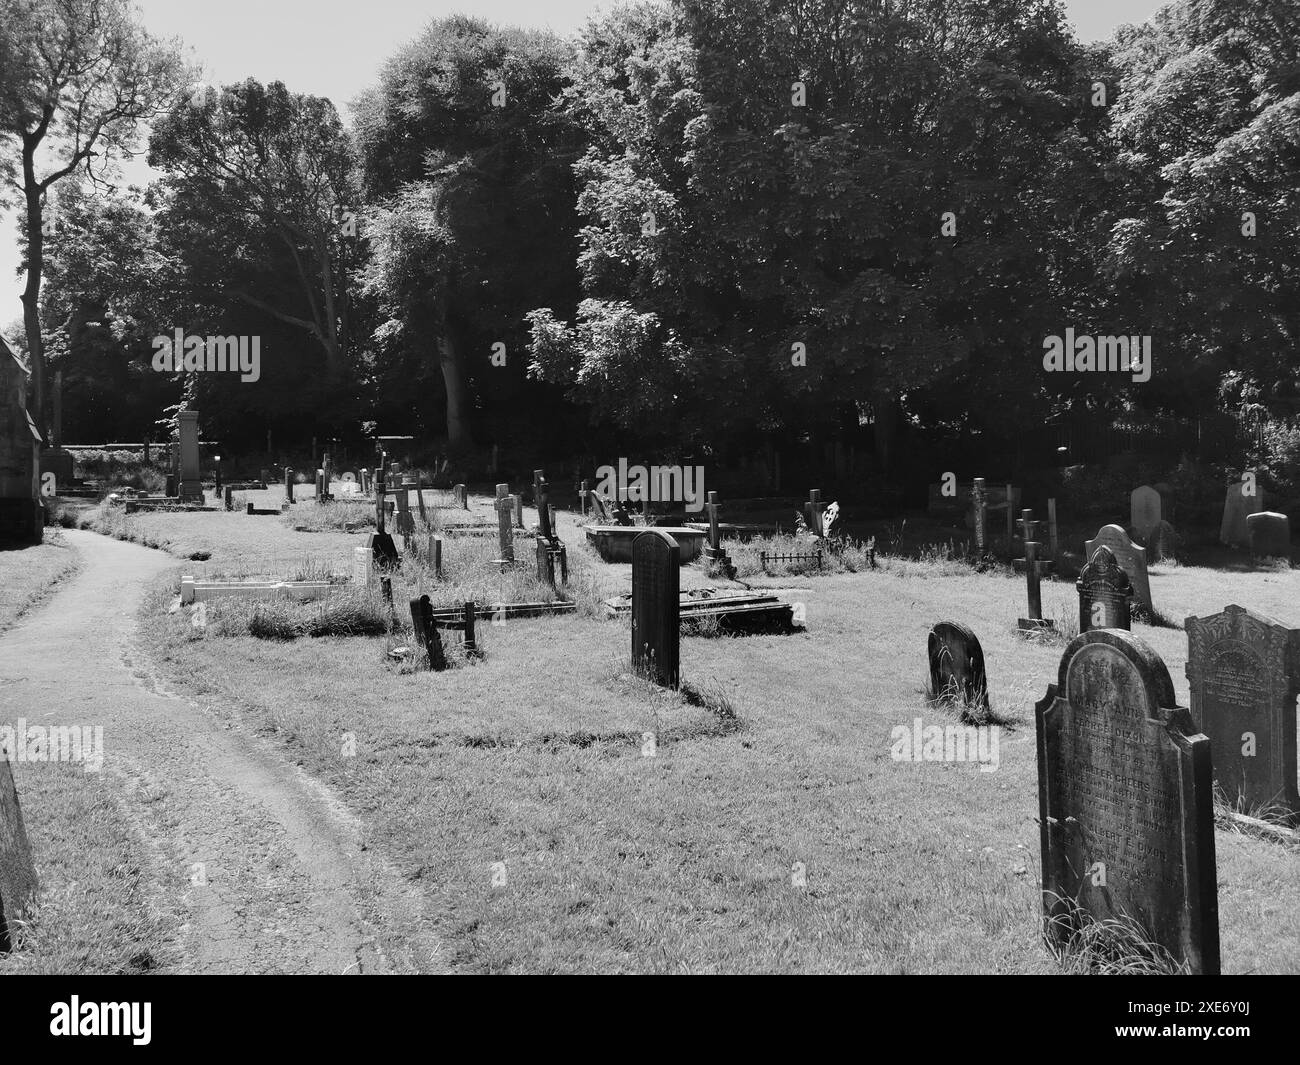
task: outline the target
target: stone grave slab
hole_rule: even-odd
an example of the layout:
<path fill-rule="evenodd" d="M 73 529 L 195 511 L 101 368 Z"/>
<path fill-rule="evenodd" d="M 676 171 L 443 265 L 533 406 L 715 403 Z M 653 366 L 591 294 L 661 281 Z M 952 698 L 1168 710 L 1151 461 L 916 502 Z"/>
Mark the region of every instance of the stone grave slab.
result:
<path fill-rule="evenodd" d="M 1212 781 L 1211 741 L 1197 730 L 1188 709 L 1176 705 L 1169 673 L 1156 652 L 1129 632 L 1096 629 L 1076 637 L 1065 649 L 1056 681 L 1036 707 L 1043 901 L 1046 935 L 1057 943 L 1067 940 L 1085 919 L 1127 918 L 1138 923 L 1147 939 L 1196 974 L 1218 974 L 1220 963 Z"/>
<path fill-rule="evenodd" d="M 1191 713 L 1198 726 L 1213 744 L 1215 779 L 1227 802 L 1239 811 L 1286 813 L 1291 824 L 1300 823 L 1300 794 L 1297 790 L 1296 702 L 1300 692 L 1300 631 L 1235 604 L 1212 616 L 1185 619 L 1189 650 L 1186 670 L 1191 692 Z"/>

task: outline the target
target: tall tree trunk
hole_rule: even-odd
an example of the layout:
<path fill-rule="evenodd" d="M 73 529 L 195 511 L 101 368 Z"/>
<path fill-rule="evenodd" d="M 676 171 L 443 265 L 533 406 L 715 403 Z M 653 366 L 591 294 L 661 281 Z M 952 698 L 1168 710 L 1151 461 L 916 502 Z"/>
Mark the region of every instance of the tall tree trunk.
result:
<path fill-rule="evenodd" d="M 34 156 L 35 144 L 24 144 L 23 165 L 26 207 L 27 259 L 27 279 L 21 298 L 24 310 L 24 326 L 32 372 L 31 395 L 28 410 L 46 441 L 49 437 L 44 405 L 46 371 L 39 310 L 39 299 L 43 268 L 42 206 L 40 199 L 40 189 L 34 174 Z"/>
<path fill-rule="evenodd" d="M 445 385 L 447 426 L 449 448 L 453 450 L 468 449 L 471 445 L 465 414 L 467 403 L 466 389 L 459 350 L 450 333 L 445 328 L 437 342 L 440 358 L 440 364 Z"/>

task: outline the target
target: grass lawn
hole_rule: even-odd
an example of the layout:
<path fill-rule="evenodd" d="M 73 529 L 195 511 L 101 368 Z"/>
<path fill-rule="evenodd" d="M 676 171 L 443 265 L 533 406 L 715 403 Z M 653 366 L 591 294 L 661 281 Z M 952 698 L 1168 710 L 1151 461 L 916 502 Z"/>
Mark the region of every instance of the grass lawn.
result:
<path fill-rule="evenodd" d="M 53 591 L 55 586 L 74 572 L 77 565 L 77 552 L 61 538 L 57 528 L 46 529 L 44 542 L 30 547 L 0 551 L 0 632 L 12 626 L 21 615 L 36 606 Z"/>
<path fill-rule="evenodd" d="M 1039 942 L 1037 794 L 1032 708 L 1056 673 L 1061 645 L 1027 644 L 1011 633 L 1025 602 L 1023 579 L 940 566 L 898 565 L 867 573 L 766 580 L 806 607 L 805 634 L 683 640 L 682 674 L 694 697 L 655 692 L 625 674 L 630 638 L 626 623 L 585 616 L 526 619 L 481 628 L 482 659 L 439 674 L 403 672 L 385 659 L 386 637 L 332 637 L 277 641 L 193 629 L 186 612 L 170 613 L 175 583 L 156 587 L 144 623 L 164 676 L 280 739 L 294 759 L 337 790 L 365 824 L 370 842 L 424 892 L 424 920 L 445 941 L 454 968 L 467 972 L 690 971 L 1058 972 L 1061 968 Z M 892 762 L 890 732 L 898 725 L 952 723 L 923 702 L 926 632 L 941 617 L 966 622 L 983 641 L 995 710 L 1007 720 L 994 773 L 968 764 Z M 1217 842 L 1224 972 L 1300 972 L 1300 850 L 1220 831 Z M 254 569 L 288 563 L 337 542 L 342 561 L 359 536 L 293 533 L 276 519 L 220 515 L 133 515 L 183 551 L 203 544 Z M 1172 568 L 1151 571 L 1156 607 L 1175 620 L 1235 603 L 1294 621 L 1295 573 Z M 1162 655 L 1184 705 L 1186 637 L 1180 630 L 1139 625 L 1134 630 Z M 1044 587 L 1045 613 L 1065 619 L 1077 609 L 1072 583 Z M 604 565 L 584 558 L 604 595 L 626 590 L 629 567 Z M 560 519 L 574 561 L 582 551 L 568 517 Z M 682 587 L 704 583 L 697 567 L 687 568 Z"/>

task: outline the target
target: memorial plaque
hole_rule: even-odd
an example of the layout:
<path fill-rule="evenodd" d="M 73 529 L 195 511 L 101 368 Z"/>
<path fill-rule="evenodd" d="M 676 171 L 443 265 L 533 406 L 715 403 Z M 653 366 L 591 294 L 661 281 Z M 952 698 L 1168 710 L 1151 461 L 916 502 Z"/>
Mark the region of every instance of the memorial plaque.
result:
<path fill-rule="evenodd" d="M 635 537 L 632 548 L 632 657 L 635 670 L 662 685 L 677 689 L 679 683 L 679 652 L 680 620 L 679 589 L 680 547 L 674 538 L 660 530 L 648 530 Z"/>
<path fill-rule="evenodd" d="M 1144 485 L 1134 490 L 1130 496 L 1131 512 L 1131 525 L 1138 538 L 1145 541 L 1156 524 L 1162 520 L 1162 496 L 1153 486 Z"/>
<path fill-rule="evenodd" d="M 1186 671 L 1190 686 L 1192 718 L 1213 745 L 1215 779 L 1227 802 L 1243 812 L 1285 812 L 1292 824 L 1300 823 L 1300 795 L 1297 790 L 1296 701 L 1300 691 L 1300 629 L 1290 629 L 1276 621 L 1233 604 L 1217 615 L 1186 618 L 1189 651 Z"/>
<path fill-rule="evenodd" d="M 1043 902 L 1047 937 L 1066 940 L 1083 920 L 1125 917 L 1137 922 L 1147 938 L 1195 973 L 1217 974 L 1220 967 L 1210 739 L 1197 731 L 1188 709 L 1176 706 L 1171 680 L 1158 654 L 1127 631 L 1101 630 L 1083 633 L 1066 646 L 1057 679 L 1036 708 Z"/>
<path fill-rule="evenodd" d="M 1083 569 L 1076 583 L 1079 599 L 1079 629 L 1080 633 L 1103 628 L 1130 630 L 1130 601 L 1132 589 L 1129 579 L 1110 548 L 1103 546 L 1097 549 Z"/>
<path fill-rule="evenodd" d="M 1153 609 L 1148 575 L 1146 550 L 1134 543 L 1123 529 L 1116 525 L 1107 525 L 1102 528 L 1093 539 L 1085 543 L 1085 558 L 1091 560 L 1096 550 L 1103 545 L 1109 548 L 1121 567 L 1128 576 L 1133 590 L 1134 600 L 1148 610 Z"/>
<path fill-rule="evenodd" d="M 0 750 L 0 954 L 13 949 L 16 929 L 11 923 L 21 919 L 35 898 L 38 883 L 29 842 L 25 829 L 10 765 L 4 752 Z"/>
<path fill-rule="evenodd" d="M 973 631 L 960 623 L 943 621 L 934 625 L 928 636 L 928 655 L 930 675 L 931 695 L 936 702 L 961 704 L 973 711 L 987 713 L 989 708 L 984 658 L 981 645 Z"/>

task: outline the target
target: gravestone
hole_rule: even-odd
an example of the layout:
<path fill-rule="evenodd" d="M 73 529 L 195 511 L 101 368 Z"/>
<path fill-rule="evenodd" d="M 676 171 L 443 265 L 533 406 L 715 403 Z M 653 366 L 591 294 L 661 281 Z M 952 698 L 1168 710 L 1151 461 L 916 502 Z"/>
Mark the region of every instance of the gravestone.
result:
<path fill-rule="evenodd" d="M 397 549 L 392 537 L 386 530 L 386 486 L 383 470 L 379 469 L 376 476 L 376 532 L 369 537 L 368 546 L 371 551 L 375 568 L 381 571 L 385 571 L 396 568 L 400 565 Z"/>
<path fill-rule="evenodd" d="M 973 631 L 960 623 L 942 621 L 934 625 L 928 636 L 927 647 L 929 664 L 931 697 L 935 702 L 961 706 L 980 717 L 987 715 L 989 706 L 983 649 Z"/>
<path fill-rule="evenodd" d="M 1231 482 L 1226 488 L 1224 508 L 1220 536 L 1221 542 L 1230 546 L 1249 547 L 1250 542 L 1247 516 L 1264 510 L 1263 489 L 1252 480 Z"/>
<path fill-rule="evenodd" d="M 467 493 L 467 489 L 465 484 L 456 484 L 453 489 L 455 506 L 464 510 L 468 510 Z"/>
<path fill-rule="evenodd" d="M 178 460 L 179 466 L 178 496 L 183 501 L 203 502 L 204 497 L 201 479 L 200 464 L 198 411 L 179 411 L 177 415 L 179 436 Z"/>
<path fill-rule="evenodd" d="M 1129 578 L 1135 601 L 1150 611 L 1153 607 L 1149 582 L 1146 550 L 1133 542 L 1124 530 L 1117 525 L 1107 525 L 1097 532 L 1095 538 L 1085 543 L 1085 558 L 1090 560 L 1100 546 L 1107 546 Z"/>
<path fill-rule="evenodd" d="M 651 528 L 635 537 L 632 547 L 632 657 L 634 669 L 654 682 L 675 689 L 680 683 L 679 666 L 680 612 L 679 608 L 680 568 L 680 548 L 675 539 L 665 532 Z"/>
<path fill-rule="evenodd" d="M 1300 631 L 1233 604 L 1214 616 L 1186 618 L 1189 654 L 1186 669 L 1190 686 L 1192 718 L 1212 743 L 1215 779 L 1229 804 L 1245 812 L 1270 810 L 1286 814 L 1292 823 L 1300 822 L 1300 795 L 1297 791 L 1296 700 L 1300 692 Z"/>
<path fill-rule="evenodd" d="M 988 549 L 987 505 L 987 496 L 984 478 L 975 478 L 973 482 L 972 495 L 972 521 L 975 543 L 975 551 L 977 559 L 986 556 Z"/>
<path fill-rule="evenodd" d="M 15 922 L 23 918 L 27 909 L 35 899 L 38 883 L 29 841 L 25 829 L 10 765 L 4 751 L 0 750 L 0 954 L 12 950 L 17 930 Z"/>
<path fill-rule="evenodd" d="M 1130 524 L 1139 540 L 1145 542 L 1151 531 L 1162 518 L 1162 499 L 1159 493 L 1154 487 L 1143 485 L 1134 490 L 1130 495 L 1131 515 Z"/>
<path fill-rule="evenodd" d="M 514 516 L 515 528 L 523 530 L 524 528 L 522 493 L 512 495 L 512 500 L 514 511 Z"/>
<path fill-rule="evenodd" d="M 369 583 L 373 559 L 374 555 L 371 547 L 354 547 L 353 559 L 352 582 L 355 586 L 366 587 Z"/>
<path fill-rule="evenodd" d="M 506 483 L 496 484 L 496 507 L 498 519 L 499 554 L 498 561 L 502 563 L 515 561 L 514 555 L 513 532 L 511 525 L 512 515 L 512 502 L 509 492 L 509 485 Z"/>
<path fill-rule="evenodd" d="M 284 467 L 284 486 L 286 501 L 291 504 L 295 502 L 294 497 L 294 472 L 290 467 Z"/>
<path fill-rule="evenodd" d="M 1154 563 L 1169 560 L 1176 560 L 1181 540 L 1171 523 L 1162 519 L 1151 531 L 1147 538 L 1147 551 L 1149 560 Z"/>
<path fill-rule="evenodd" d="M 1096 550 L 1082 570 L 1076 583 L 1079 599 L 1079 633 L 1095 629 L 1131 629 L 1130 601 L 1132 594 L 1131 582 L 1110 548 L 1103 545 Z"/>
<path fill-rule="evenodd" d="M 1018 618 L 1018 631 L 1031 634 L 1055 629 L 1055 622 L 1042 618 L 1040 581 L 1042 577 L 1050 575 L 1055 566 L 1051 560 L 1039 560 L 1038 553 L 1041 545 L 1033 539 L 1035 527 L 1042 523 L 1032 521 L 1032 510 L 1025 509 L 1020 523 L 1025 526 L 1024 559 L 1015 560 L 1015 569 L 1023 569 L 1026 575 L 1028 617 Z"/>
<path fill-rule="evenodd" d="M 1291 545 L 1289 518 L 1284 514 L 1273 512 L 1261 511 L 1245 517 L 1251 554 L 1255 557 L 1260 558 L 1272 557 L 1290 559 Z"/>
<path fill-rule="evenodd" d="M 1197 974 L 1217 975 L 1220 967 L 1211 754 L 1211 741 L 1197 730 L 1188 709 L 1176 705 L 1172 684 L 1164 663 L 1148 645 L 1128 632 L 1104 630 L 1083 633 L 1066 646 L 1057 679 L 1036 707 L 1042 883 L 1046 935 L 1059 943 L 1069 939 L 1083 920 L 1131 919 L 1139 925 L 1146 939 Z"/>

